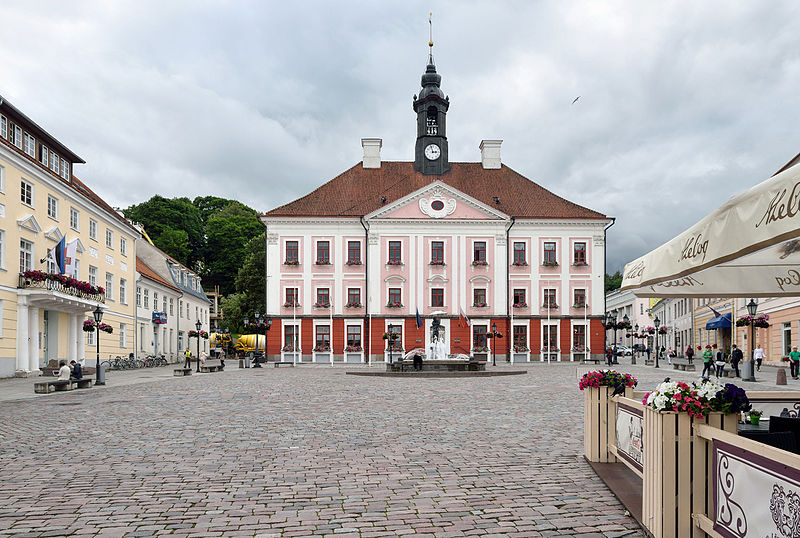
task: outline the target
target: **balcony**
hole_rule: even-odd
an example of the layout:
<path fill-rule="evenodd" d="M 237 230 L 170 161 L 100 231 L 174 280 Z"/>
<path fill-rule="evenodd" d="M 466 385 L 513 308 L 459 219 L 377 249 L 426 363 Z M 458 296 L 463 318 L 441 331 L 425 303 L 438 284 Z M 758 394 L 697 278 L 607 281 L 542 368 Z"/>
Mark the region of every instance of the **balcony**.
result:
<path fill-rule="evenodd" d="M 30 271 L 19 275 L 19 280 L 18 289 L 40 290 L 59 293 L 88 301 L 105 303 L 105 294 L 103 288 L 91 285 L 88 283 L 62 275 L 45 273 L 40 271 Z"/>

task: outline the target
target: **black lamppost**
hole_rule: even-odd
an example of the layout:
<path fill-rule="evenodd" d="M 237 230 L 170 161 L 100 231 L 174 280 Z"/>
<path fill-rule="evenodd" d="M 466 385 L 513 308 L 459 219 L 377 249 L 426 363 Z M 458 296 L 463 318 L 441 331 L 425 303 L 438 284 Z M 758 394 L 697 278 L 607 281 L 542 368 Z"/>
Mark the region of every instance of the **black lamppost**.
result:
<path fill-rule="evenodd" d="M 100 351 L 99 342 L 100 324 L 104 313 L 99 304 L 94 311 L 93 314 L 95 322 L 96 336 L 97 353 L 96 358 L 96 378 L 95 385 L 105 385 L 104 381 L 101 381 L 100 372 Z"/>
<path fill-rule="evenodd" d="M 659 358 L 660 350 L 658 341 L 658 337 L 660 330 L 660 320 L 657 316 L 654 318 L 655 328 L 656 330 L 654 334 L 655 348 L 655 368 L 659 368 Z"/>
<path fill-rule="evenodd" d="M 196 370 L 199 374 L 200 370 L 200 330 L 202 326 L 202 324 L 199 319 L 198 319 L 195 324 L 197 332 L 197 370 Z"/>
<path fill-rule="evenodd" d="M 629 325 L 629 318 L 626 313 L 623 317 L 623 322 L 625 326 L 626 334 L 628 338 L 630 345 L 630 333 L 631 329 Z M 631 357 L 633 354 L 632 349 L 631 351 Z"/>
<path fill-rule="evenodd" d="M 755 361 L 754 356 L 755 343 L 754 339 L 755 327 L 753 322 L 757 311 L 758 305 L 752 298 L 749 303 L 746 305 L 748 313 L 751 317 L 750 344 L 750 360 L 743 363 L 742 376 L 742 381 L 756 381 L 754 374 L 754 365 Z"/>
<path fill-rule="evenodd" d="M 253 368 L 262 368 L 259 361 L 258 346 L 258 337 L 261 332 L 257 330 L 255 336 L 255 344 L 254 363 Z M 257 329 L 262 320 L 261 316 L 259 311 L 255 311 L 254 316 L 254 322 Z M 265 351 L 266 349 L 266 332 L 265 334 Z"/>
<path fill-rule="evenodd" d="M 607 313 L 601 314 L 601 324 L 604 330 L 604 340 L 603 353 L 604 357 L 608 351 L 607 340 L 607 332 L 608 330 L 607 325 L 608 317 Z"/>
<path fill-rule="evenodd" d="M 491 335 L 487 335 L 487 338 L 491 338 L 496 339 L 493 343 L 492 348 L 493 366 L 496 366 L 496 350 L 497 344 L 496 340 L 501 338 L 503 337 L 502 334 L 497 331 L 496 323 L 492 323 L 491 327 L 492 331 Z"/>
<path fill-rule="evenodd" d="M 612 363 L 614 364 L 618 364 L 617 355 L 617 341 L 616 337 L 617 331 L 617 320 L 616 313 L 612 313 L 610 316 L 610 322 L 613 327 L 613 334 L 614 342 L 613 346 Z"/>
<path fill-rule="evenodd" d="M 632 364 L 636 365 L 636 349 L 634 349 L 637 345 L 635 342 L 632 347 L 632 360 Z M 637 322 L 634 327 L 634 333 L 633 335 L 635 341 L 639 338 L 639 326 Z"/>

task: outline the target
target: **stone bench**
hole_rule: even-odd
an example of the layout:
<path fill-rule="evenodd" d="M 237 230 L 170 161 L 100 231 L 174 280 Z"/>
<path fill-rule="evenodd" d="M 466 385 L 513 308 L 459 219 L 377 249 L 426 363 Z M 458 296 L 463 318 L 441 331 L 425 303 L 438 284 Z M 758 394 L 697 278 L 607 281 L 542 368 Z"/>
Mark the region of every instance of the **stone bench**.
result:
<path fill-rule="evenodd" d="M 223 370 L 220 366 L 216 365 L 208 365 L 206 366 L 201 366 L 200 368 L 200 372 L 203 373 L 210 373 L 214 372 L 223 371 Z"/>
<path fill-rule="evenodd" d="M 277 368 L 281 366 L 287 366 L 294 367 L 294 363 L 293 362 L 285 361 L 278 361 L 273 363 L 275 368 Z"/>
<path fill-rule="evenodd" d="M 191 368 L 179 368 L 173 370 L 173 375 L 176 376 L 189 376 L 193 373 Z"/>
<path fill-rule="evenodd" d="M 590 363 L 598 364 L 600 363 L 600 359 L 598 358 L 584 358 L 581 362 L 581 364 L 586 364 L 592 362 Z"/>
<path fill-rule="evenodd" d="M 76 388 L 90 388 L 93 386 L 93 382 L 92 378 L 83 378 L 81 379 L 59 380 L 39 381 L 34 383 L 34 392 L 38 394 L 46 394 L 57 391 L 68 391 L 73 390 Z"/>
<path fill-rule="evenodd" d="M 688 360 L 674 359 L 672 361 L 673 369 L 677 370 L 686 371 L 696 371 L 696 367 L 694 363 L 690 363 Z"/>

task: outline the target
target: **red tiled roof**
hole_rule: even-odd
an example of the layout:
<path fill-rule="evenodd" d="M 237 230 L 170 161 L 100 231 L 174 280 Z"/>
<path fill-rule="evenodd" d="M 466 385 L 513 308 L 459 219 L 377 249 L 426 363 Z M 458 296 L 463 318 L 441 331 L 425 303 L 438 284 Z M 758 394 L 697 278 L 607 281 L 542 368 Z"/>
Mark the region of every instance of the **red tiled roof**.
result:
<path fill-rule="evenodd" d="M 337 216 L 346 217 L 356 217 L 368 214 L 427 185 L 439 180 L 491 207 L 516 218 L 532 218 L 607 219 L 605 215 L 581 206 L 558 196 L 504 165 L 499 169 L 484 169 L 481 163 L 451 163 L 451 170 L 440 176 L 423 174 L 414 170 L 412 162 L 382 162 L 379 169 L 366 169 L 359 163 L 305 196 L 268 212 L 264 216 L 273 217 Z M 500 199 L 500 204 L 494 202 L 495 196 Z M 380 202 L 385 195 L 386 203 Z"/>
<path fill-rule="evenodd" d="M 138 256 L 136 259 L 136 271 L 140 273 L 144 277 L 156 282 L 166 287 L 176 291 L 181 291 L 172 284 L 168 282 L 159 275 L 152 269 L 142 260 Z"/>
<path fill-rule="evenodd" d="M 85 184 L 72 174 L 70 184 L 71 186 L 82 195 L 90 200 L 110 213 L 115 217 L 138 235 L 138 230 L 130 224 L 131 223 L 122 216 L 111 206 L 107 203 Z"/>

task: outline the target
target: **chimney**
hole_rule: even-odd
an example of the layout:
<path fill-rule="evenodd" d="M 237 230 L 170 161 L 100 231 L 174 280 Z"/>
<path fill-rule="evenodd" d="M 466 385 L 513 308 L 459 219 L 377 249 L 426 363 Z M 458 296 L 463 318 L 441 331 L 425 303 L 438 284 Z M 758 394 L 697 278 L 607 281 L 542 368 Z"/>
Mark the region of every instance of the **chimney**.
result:
<path fill-rule="evenodd" d="M 382 146 L 382 139 L 378 138 L 362 138 L 361 140 L 363 151 L 363 168 L 381 168 L 381 163 L 380 150 Z"/>
<path fill-rule="evenodd" d="M 480 144 L 482 167 L 485 169 L 501 169 L 500 147 L 503 140 L 482 140 Z"/>

